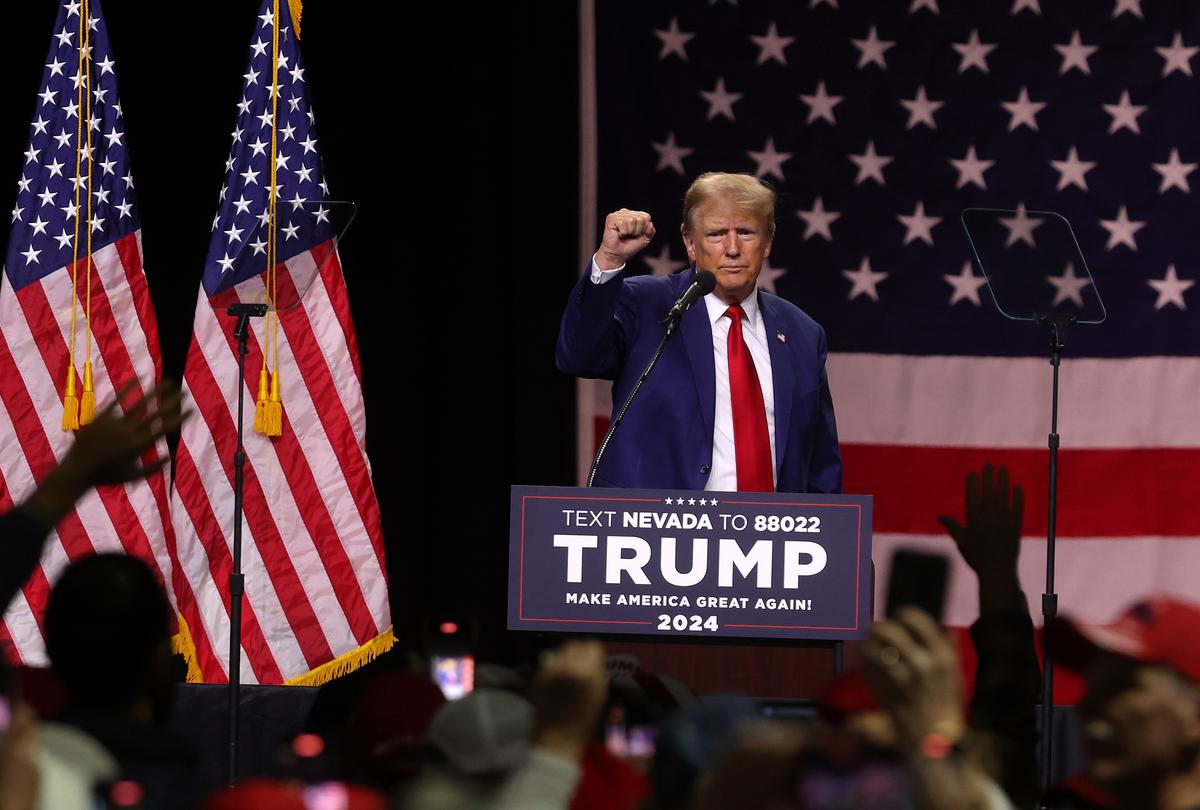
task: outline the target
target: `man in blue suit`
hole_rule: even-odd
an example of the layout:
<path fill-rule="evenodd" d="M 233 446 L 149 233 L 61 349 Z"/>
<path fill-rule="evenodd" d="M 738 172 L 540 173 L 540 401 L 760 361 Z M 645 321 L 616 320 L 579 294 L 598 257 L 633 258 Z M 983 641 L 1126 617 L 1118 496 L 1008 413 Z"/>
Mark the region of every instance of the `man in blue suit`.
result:
<path fill-rule="evenodd" d="M 663 335 L 662 319 L 701 270 L 715 274 L 716 288 L 688 310 L 611 442 L 595 478 L 599 486 L 736 491 L 838 492 L 841 488 L 841 464 L 833 407 L 825 372 L 826 346 L 824 330 L 800 309 L 784 299 L 757 289 L 757 280 L 774 237 L 774 191 L 749 175 L 710 173 L 697 178 L 685 195 L 682 237 L 693 267 L 671 276 L 626 278 L 624 264 L 650 243 L 656 231 L 648 213 L 622 209 L 607 216 L 602 241 L 590 268 L 573 290 L 563 316 L 557 350 L 557 367 L 573 375 L 614 380 L 613 399 L 618 408 L 635 384 Z"/>

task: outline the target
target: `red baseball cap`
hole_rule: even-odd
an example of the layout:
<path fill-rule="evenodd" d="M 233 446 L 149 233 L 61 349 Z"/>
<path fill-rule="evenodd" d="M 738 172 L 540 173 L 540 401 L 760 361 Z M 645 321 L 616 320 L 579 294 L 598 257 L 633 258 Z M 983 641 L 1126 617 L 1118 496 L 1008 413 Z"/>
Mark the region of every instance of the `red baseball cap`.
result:
<path fill-rule="evenodd" d="M 1134 604 L 1116 623 L 1105 625 L 1087 624 L 1063 617 L 1054 621 L 1050 638 L 1051 649 L 1063 665 L 1081 672 L 1099 651 L 1107 652 L 1142 663 L 1166 667 L 1192 682 L 1200 683 L 1200 645 L 1195 644 L 1200 635 L 1200 606 L 1169 597 L 1158 597 Z"/>

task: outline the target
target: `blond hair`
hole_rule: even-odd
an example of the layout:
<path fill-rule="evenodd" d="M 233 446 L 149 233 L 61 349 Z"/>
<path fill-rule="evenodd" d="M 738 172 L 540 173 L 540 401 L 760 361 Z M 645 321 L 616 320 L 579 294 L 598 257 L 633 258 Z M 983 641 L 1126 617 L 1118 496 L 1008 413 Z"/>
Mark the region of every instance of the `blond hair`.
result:
<path fill-rule="evenodd" d="M 738 208 L 756 216 L 764 227 L 769 238 L 773 238 L 775 231 L 775 220 L 774 215 L 776 195 L 773 189 L 761 180 L 750 175 L 718 172 L 708 172 L 697 177 L 685 194 L 681 230 L 686 233 L 692 226 L 691 218 L 694 210 L 705 201 L 714 198 L 722 198 L 732 201 Z"/>

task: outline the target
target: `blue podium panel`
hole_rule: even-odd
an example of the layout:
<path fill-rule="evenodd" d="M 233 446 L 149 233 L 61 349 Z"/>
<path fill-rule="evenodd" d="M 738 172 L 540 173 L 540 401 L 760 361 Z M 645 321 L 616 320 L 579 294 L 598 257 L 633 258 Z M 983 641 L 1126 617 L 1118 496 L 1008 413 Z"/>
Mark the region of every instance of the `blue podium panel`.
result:
<path fill-rule="evenodd" d="M 863 638 L 869 623 L 872 500 L 871 496 L 776 493 L 738 493 L 513 486 L 511 495 L 508 628 L 515 630 L 706 637 L 747 637 L 845 640 Z"/>

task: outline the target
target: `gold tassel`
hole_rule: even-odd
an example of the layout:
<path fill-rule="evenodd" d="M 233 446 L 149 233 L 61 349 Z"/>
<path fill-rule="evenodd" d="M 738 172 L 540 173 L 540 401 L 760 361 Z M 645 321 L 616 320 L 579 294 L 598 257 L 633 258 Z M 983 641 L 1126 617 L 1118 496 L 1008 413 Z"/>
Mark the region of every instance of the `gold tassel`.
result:
<path fill-rule="evenodd" d="M 282 433 L 282 405 L 280 393 L 280 373 L 277 369 L 271 376 L 270 398 L 267 404 L 265 418 L 265 434 L 272 437 L 279 437 Z"/>
<path fill-rule="evenodd" d="M 284 685 L 291 686 L 319 686 L 358 669 L 392 648 L 396 641 L 393 628 L 389 628 L 372 640 L 305 674 L 286 681 Z"/>
<path fill-rule="evenodd" d="M 266 434 L 266 416 L 268 400 L 268 371 L 264 367 L 260 372 L 258 393 L 255 406 L 254 429 L 255 433 Z"/>
<path fill-rule="evenodd" d="M 291 14 L 294 30 L 298 41 L 301 36 L 301 32 L 302 0 L 288 0 L 288 4 Z"/>
<path fill-rule="evenodd" d="M 76 374 L 72 364 L 68 369 L 66 389 L 64 400 L 64 408 L 62 420 L 62 430 L 67 431 L 77 430 L 79 426 L 79 403 L 76 391 Z"/>
<path fill-rule="evenodd" d="M 92 422 L 94 418 L 95 404 L 95 395 L 93 385 L 93 375 L 91 360 L 85 362 L 83 388 L 80 403 L 79 425 L 83 426 Z"/>

